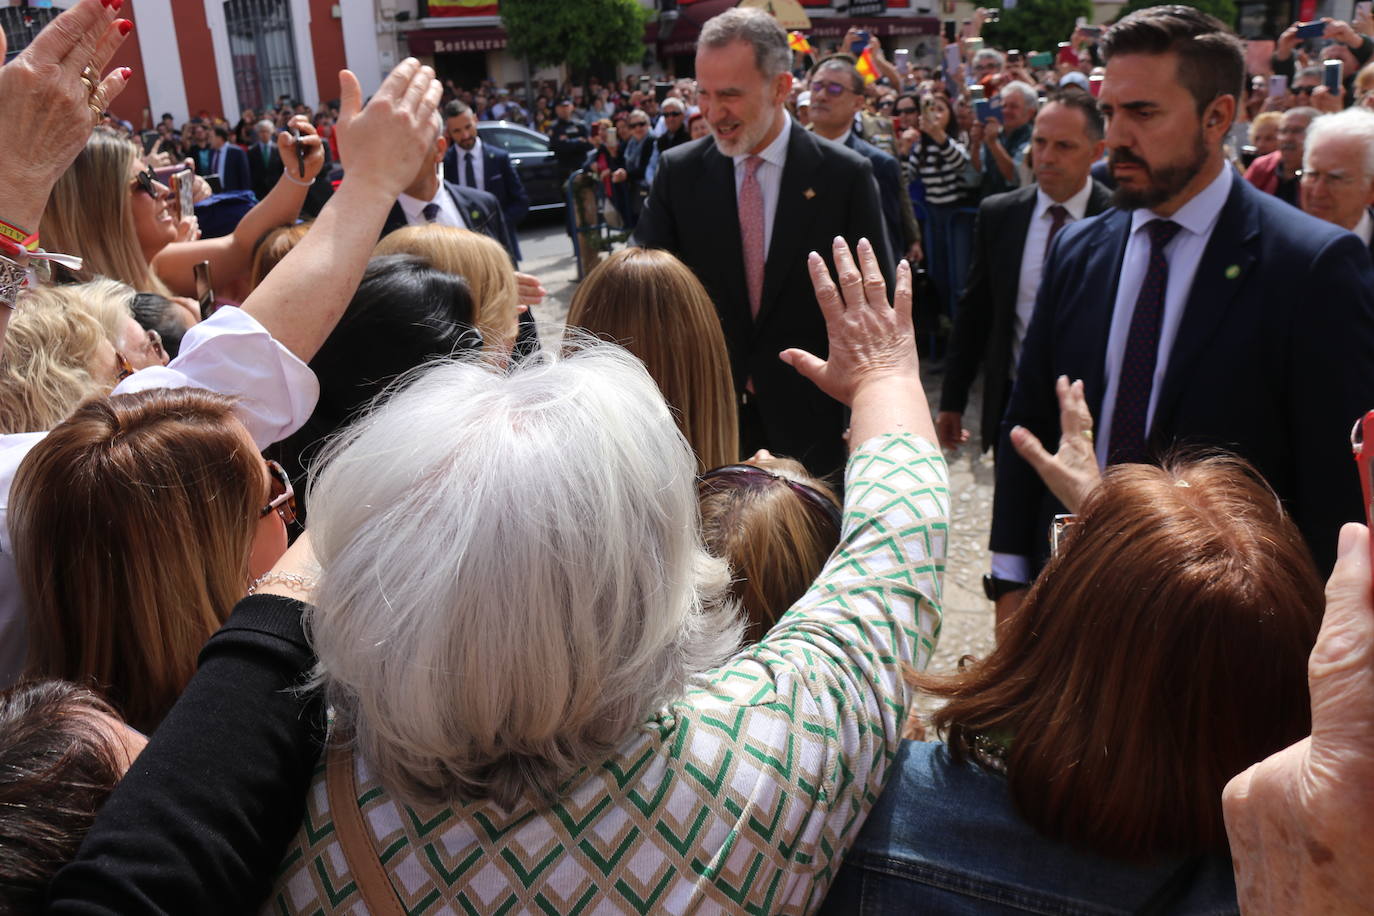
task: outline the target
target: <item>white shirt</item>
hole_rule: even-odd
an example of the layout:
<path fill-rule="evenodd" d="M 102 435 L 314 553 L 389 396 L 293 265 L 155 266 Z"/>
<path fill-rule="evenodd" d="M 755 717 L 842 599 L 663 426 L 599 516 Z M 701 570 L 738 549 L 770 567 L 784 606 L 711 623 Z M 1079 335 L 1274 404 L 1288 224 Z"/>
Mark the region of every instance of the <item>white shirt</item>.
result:
<path fill-rule="evenodd" d="M 1049 211 L 1057 202 L 1042 190 L 1037 190 L 1037 198 L 1022 253 L 1013 327 L 1012 353 L 1009 378 L 1014 377 L 1026 331 L 1031 318 L 1042 275 L 1046 245 L 1053 222 L 1053 216 Z M 1082 188 L 1061 205 L 1069 212 L 1063 228 L 1084 218 L 1092 189 L 1092 179 L 1089 174 Z"/>
<path fill-rule="evenodd" d="M 1230 192 L 1234 169 L 1224 163 L 1217 177 L 1169 218 L 1182 227 L 1163 250 L 1170 268 L 1161 317 L 1159 346 L 1146 420 L 1146 432 L 1148 436 L 1172 349 L 1200 261 Z M 1099 467 L 1105 467 L 1117 391 L 1134 307 L 1148 269 L 1151 243 L 1144 225 L 1160 216 L 1149 210 L 1134 210 L 1116 292 L 1104 362 L 1105 389 L 1100 416 L 1096 420 L 1095 440 Z M 993 553 L 991 570 L 996 577 L 1023 582 L 1030 581 L 1030 559 L 1024 556 Z"/>
<path fill-rule="evenodd" d="M 437 203 L 440 209 L 434 222 L 438 224 L 458 228 L 469 228 L 466 220 L 441 180 L 433 200 L 421 200 L 404 193 L 399 195 L 398 202 L 406 217 L 408 225 L 425 225 L 429 223 L 423 212 L 428 203 Z"/>
<path fill-rule="evenodd" d="M 185 333 L 178 356 L 166 367 L 157 366 L 140 370 L 118 384 L 112 394 L 126 394 L 158 388 L 194 387 L 236 396 L 235 415 L 244 424 L 261 450 L 298 430 L 312 414 L 319 397 L 319 383 L 310 368 L 272 338 L 265 328 L 246 312 L 226 305 Z M 0 435 L 0 687 L 8 687 L 23 671 L 27 647 L 25 616 L 6 516 L 12 482 L 23 459 L 47 432 Z"/>
<path fill-rule="evenodd" d="M 760 187 L 764 211 L 764 258 L 766 262 L 771 240 L 780 192 L 781 179 L 785 164 L 791 123 L 785 119 L 777 137 L 763 150 L 757 154 L 765 161 L 759 165 L 755 175 Z M 752 154 L 746 153 L 733 157 L 736 195 L 737 200 L 747 172 L 745 164 Z"/>
<path fill-rule="evenodd" d="M 464 186 L 469 186 L 466 177 L 466 158 L 471 155 L 476 183 L 473 187 L 478 190 L 485 190 L 484 162 L 482 142 L 480 136 L 475 142 L 471 152 L 456 146 L 457 166 L 457 183 Z"/>
<path fill-rule="evenodd" d="M 1371 217 L 1368 208 L 1362 211 L 1361 218 L 1352 232 L 1358 236 L 1366 247 L 1370 245 L 1372 237 L 1374 239 L 1374 221 Z"/>

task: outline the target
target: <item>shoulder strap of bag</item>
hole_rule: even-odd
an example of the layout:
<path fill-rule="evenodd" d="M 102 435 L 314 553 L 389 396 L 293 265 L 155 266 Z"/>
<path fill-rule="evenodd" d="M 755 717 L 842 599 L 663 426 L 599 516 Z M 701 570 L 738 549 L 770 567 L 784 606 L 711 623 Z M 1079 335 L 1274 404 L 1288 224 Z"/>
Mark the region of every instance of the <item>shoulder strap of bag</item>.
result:
<path fill-rule="evenodd" d="M 326 785 L 330 814 L 351 876 L 356 883 L 367 910 L 374 916 L 405 916 L 405 910 L 399 900 L 376 851 L 371 834 L 367 829 L 357 802 L 356 777 L 352 750 L 331 746 L 327 752 Z"/>

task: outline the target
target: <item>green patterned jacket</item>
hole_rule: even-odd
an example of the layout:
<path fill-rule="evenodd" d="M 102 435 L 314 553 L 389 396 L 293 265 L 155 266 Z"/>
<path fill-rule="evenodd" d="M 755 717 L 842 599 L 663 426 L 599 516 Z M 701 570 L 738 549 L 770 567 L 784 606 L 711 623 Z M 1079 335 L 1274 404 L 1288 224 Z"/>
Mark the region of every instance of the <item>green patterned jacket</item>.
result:
<path fill-rule="evenodd" d="M 363 759 L 355 758 L 358 803 L 395 893 L 410 913 L 748 913 L 806 913 L 816 908 L 883 785 L 906 718 L 909 696 L 901 674 L 904 665 L 926 666 L 940 628 L 940 594 L 947 540 L 947 470 L 939 451 L 925 439 L 899 434 L 865 442 L 849 459 L 842 541 L 813 586 L 762 641 L 737 655 L 628 738 L 614 758 L 580 776 L 567 796 L 551 807 L 522 806 L 509 812 L 485 800 L 419 810 L 393 800 Z M 337 844 L 320 764 L 303 825 L 290 849 L 265 913 L 366 912 Z"/>

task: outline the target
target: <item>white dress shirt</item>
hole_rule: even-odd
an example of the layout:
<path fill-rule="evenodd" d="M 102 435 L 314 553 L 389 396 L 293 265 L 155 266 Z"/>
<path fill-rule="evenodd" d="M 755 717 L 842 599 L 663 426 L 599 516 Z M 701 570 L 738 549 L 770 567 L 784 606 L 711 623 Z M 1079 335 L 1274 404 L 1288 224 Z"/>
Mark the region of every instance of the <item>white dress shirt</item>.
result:
<path fill-rule="evenodd" d="M 1352 232 L 1358 236 L 1366 247 L 1370 245 L 1372 237 L 1374 239 L 1374 219 L 1371 219 L 1369 210 L 1365 209 L 1362 213 L 1361 218 Z"/>
<path fill-rule="evenodd" d="M 764 161 L 759 166 L 755 174 L 760 187 L 764 211 L 764 260 L 768 256 L 780 192 L 781 179 L 785 164 L 791 127 L 790 121 L 784 120 L 778 135 L 767 147 L 758 154 Z M 736 195 L 737 200 L 747 172 L 745 164 L 751 153 L 733 156 Z"/>
<path fill-rule="evenodd" d="M 476 183 L 473 187 L 477 190 L 485 190 L 484 162 L 482 141 L 479 136 L 470 152 L 458 146 L 455 150 L 457 158 L 457 184 L 468 186 L 466 167 L 466 158 L 471 154 Z"/>
<path fill-rule="evenodd" d="M 246 427 L 260 449 L 289 436 L 307 422 L 319 398 L 319 383 L 310 368 L 272 338 L 265 328 L 246 312 L 226 305 L 185 333 L 177 358 L 166 367 L 154 366 L 136 372 L 116 385 L 113 394 L 126 394 L 158 388 L 197 387 L 237 397 L 233 413 Z M 0 435 L 0 688 L 9 686 L 22 674 L 27 648 L 26 615 L 19 586 L 7 516 L 11 485 L 22 460 L 47 432 Z"/>
<path fill-rule="evenodd" d="M 404 193 L 399 195 L 398 202 L 404 213 L 408 225 L 425 225 L 431 222 L 424 217 L 424 208 L 431 203 L 439 204 L 439 210 L 433 223 L 458 228 L 469 228 L 467 221 L 441 180 L 433 200 L 421 200 Z"/>
<path fill-rule="evenodd" d="M 1163 251 L 1170 267 L 1161 319 L 1159 345 L 1146 419 L 1146 432 L 1148 436 L 1173 346 L 1201 258 L 1230 193 L 1234 170 L 1224 163 L 1217 177 L 1169 218 L 1181 227 Z M 1104 364 L 1105 390 L 1099 417 L 1095 417 L 1095 442 L 1099 467 L 1105 467 L 1116 397 L 1134 308 L 1148 269 L 1151 243 L 1144 225 L 1161 217 L 1150 210 L 1134 210 L 1115 297 Z M 1030 581 L 1031 560 L 1024 556 L 996 553 L 992 555 L 992 573 L 1000 578 L 1024 582 Z"/>
<path fill-rule="evenodd" d="M 1023 341 L 1032 315 L 1042 275 L 1046 244 L 1054 218 L 1048 210 L 1058 202 L 1038 188 L 1036 202 L 1022 252 L 1014 319 L 1011 362 L 1009 368 L 1009 377 L 1014 379 Z M 1069 215 L 1061 229 L 1084 218 L 1092 189 L 1092 178 L 1088 175 L 1082 188 L 1062 204 Z"/>

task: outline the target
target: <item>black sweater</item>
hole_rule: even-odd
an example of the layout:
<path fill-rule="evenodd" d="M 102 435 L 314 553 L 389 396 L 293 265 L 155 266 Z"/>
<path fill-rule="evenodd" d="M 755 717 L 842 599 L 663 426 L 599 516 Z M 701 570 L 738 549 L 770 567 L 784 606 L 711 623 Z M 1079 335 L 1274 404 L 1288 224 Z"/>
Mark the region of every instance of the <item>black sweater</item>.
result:
<path fill-rule="evenodd" d="M 74 860 L 58 873 L 50 888 L 49 911 L 63 914 L 254 913 L 266 898 L 287 845 L 300 826 L 306 793 L 322 746 L 325 713 L 319 695 L 296 690 L 316 661 L 302 631 L 302 603 L 274 596 L 251 596 L 240 602 L 223 628 L 209 641 L 200 656 L 198 671 L 102 810 Z"/>

